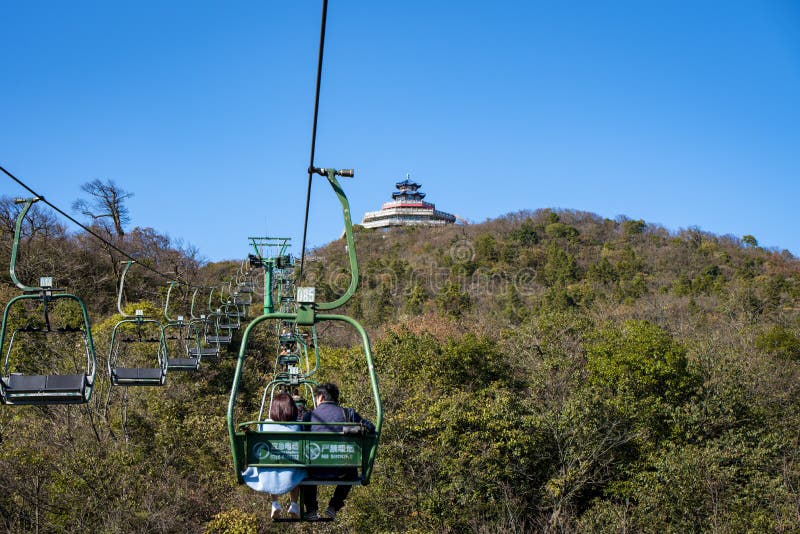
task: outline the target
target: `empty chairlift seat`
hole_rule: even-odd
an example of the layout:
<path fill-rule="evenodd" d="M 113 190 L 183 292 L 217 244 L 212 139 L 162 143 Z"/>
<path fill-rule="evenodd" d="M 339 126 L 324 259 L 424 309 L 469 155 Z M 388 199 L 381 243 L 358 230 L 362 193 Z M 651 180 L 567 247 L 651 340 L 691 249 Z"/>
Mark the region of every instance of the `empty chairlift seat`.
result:
<path fill-rule="evenodd" d="M 167 357 L 167 366 L 168 370 L 189 371 L 195 371 L 199 369 L 201 357 Z"/>
<path fill-rule="evenodd" d="M 87 401 L 92 384 L 92 377 L 85 374 L 51 375 L 26 375 L 19 373 L 12 373 L 8 376 L 2 378 L 4 394 L 3 399 L 6 404 L 28 405 L 45 404 L 79 404 Z"/>
<path fill-rule="evenodd" d="M 195 323 L 183 323 L 183 317 L 179 316 L 177 321 L 166 324 L 163 328 L 165 340 L 165 350 L 168 370 L 185 371 L 196 371 L 200 368 L 201 356 L 197 351 L 200 349 L 200 334 Z M 195 355 L 189 354 L 189 349 L 195 349 Z M 176 333 L 172 335 L 167 335 L 168 331 Z"/>
<path fill-rule="evenodd" d="M 187 353 L 190 358 L 214 358 L 219 357 L 219 349 L 215 347 L 204 347 L 198 348 L 194 347 L 190 347 L 187 349 Z"/>
<path fill-rule="evenodd" d="M 130 386 L 159 386 L 164 384 L 166 375 L 165 370 L 160 368 L 114 368 L 111 373 L 112 379 L 112 384 L 121 386 L 123 385 Z"/>
<path fill-rule="evenodd" d="M 0 399 L 4 404 L 19 405 L 79 404 L 89 401 L 93 389 L 96 359 L 89 324 L 88 314 L 83 303 L 78 297 L 64 293 L 55 294 L 48 287 L 37 294 L 20 295 L 10 300 L 4 311 L 0 344 L 6 355 L 0 380 Z M 5 343 L 6 334 L 10 321 L 10 310 L 27 305 L 43 307 L 46 327 L 36 328 L 25 326 L 14 330 L 9 342 Z M 83 327 L 55 327 L 51 325 L 48 309 L 55 300 L 76 302 L 83 318 Z M 61 349 L 55 350 L 50 339 L 64 336 L 77 336 L 72 340 L 78 345 L 82 345 L 80 352 L 86 363 L 84 369 L 70 358 L 65 358 Z M 12 361 L 18 361 L 23 354 L 32 350 L 34 346 L 41 356 L 48 353 L 52 358 L 46 363 L 47 375 L 41 371 L 28 372 Z M 27 345 L 21 338 L 25 335 L 41 336 L 40 345 Z"/>
<path fill-rule="evenodd" d="M 117 386 L 163 386 L 166 379 L 166 367 L 165 346 L 163 331 L 159 322 L 154 319 L 145 317 L 140 310 L 136 310 L 136 316 L 123 319 L 116 324 L 112 332 L 111 343 L 108 362 L 108 367 L 112 385 Z M 157 366 L 130 365 L 134 363 L 151 363 Z M 138 357 L 134 360 L 135 352 L 139 352 Z M 121 335 L 127 329 L 127 335 Z"/>
<path fill-rule="evenodd" d="M 216 343 L 227 344 L 231 343 L 232 339 L 232 335 L 222 335 L 212 334 L 210 335 L 206 335 L 206 343 Z"/>

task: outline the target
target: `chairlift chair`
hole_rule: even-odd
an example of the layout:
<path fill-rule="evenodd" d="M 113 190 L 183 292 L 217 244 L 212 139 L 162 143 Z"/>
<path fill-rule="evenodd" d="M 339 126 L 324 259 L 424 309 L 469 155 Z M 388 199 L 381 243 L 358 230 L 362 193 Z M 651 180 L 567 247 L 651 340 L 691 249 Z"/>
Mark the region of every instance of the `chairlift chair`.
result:
<path fill-rule="evenodd" d="M 376 454 L 383 420 L 382 404 L 368 336 L 363 327 L 355 320 L 344 315 L 321 314 L 316 311 L 332 310 L 347 302 L 354 293 L 358 282 L 358 270 L 348 201 L 335 176 L 352 176 L 352 171 L 336 171 L 332 169 L 313 169 L 325 176 L 337 195 L 342 206 L 351 272 L 351 282 L 344 295 L 332 302 L 315 304 L 313 288 L 297 288 L 297 309 L 295 313 L 269 311 L 251 321 L 243 333 L 227 411 L 227 421 L 234 468 L 238 483 L 244 483 L 242 472 L 248 467 L 282 468 L 289 467 L 304 468 L 331 467 L 356 468 L 357 476 L 348 480 L 305 479 L 301 484 L 306 485 L 336 484 L 365 485 L 369 483 Z M 251 336 L 260 323 L 273 320 L 290 323 L 294 332 L 299 327 L 312 327 L 321 321 L 342 322 L 354 327 L 361 339 L 375 410 L 375 433 L 362 432 L 359 424 L 347 422 L 335 423 L 343 428 L 343 432 L 302 432 L 268 431 L 269 426 L 282 424 L 263 420 L 266 390 L 273 392 L 278 385 L 303 386 L 309 382 L 307 376 L 290 368 L 286 370 L 279 369 L 272 382 L 266 387 L 257 421 L 236 422 L 235 411 L 241 378 Z M 300 422 L 299 425 L 308 426 L 313 423 Z M 315 350 L 318 345 L 315 339 Z"/>
<path fill-rule="evenodd" d="M 210 344 L 227 344 L 231 343 L 233 336 L 232 329 L 225 327 L 227 319 L 223 319 L 224 315 L 220 309 L 209 316 L 209 321 L 205 335 L 206 342 Z"/>
<path fill-rule="evenodd" d="M 241 319 L 237 307 L 231 303 L 225 303 L 220 309 L 220 313 L 217 317 L 218 321 L 218 328 L 231 331 L 240 329 L 241 323 Z"/>
<path fill-rule="evenodd" d="M 166 353 L 167 369 L 181 371 L 197 371 L 200 366 L 202 357 L 200 341 L 201 335 L 195 324 L 184 322 L 183 316 L 178 316 L 177 320 L 169 322 L 162 327 L 164 334 Z M 182 353 L 186 356 L 172 356 Z"/>
<path fill-rule="evenodd" d="M 201 289 L 210 289 L 208 288 L 196 287 L 193 293 L 190 309 L 190 322 L 193 323 L 201 334 L 199 352 L 195 352 L 196 348 L 189 346 L 187 356 L 194 357 L 198 357 L 215 358 L 219 357 L 221 348 L 219 343 L 212 343 L 208 341 L 209 329 L 213 326 L 211 320 L 208 315 L 204 314 L 195 315 L 197 297 Z"/>
<path fill-rule="evenodd" d="M 116 323 L 112 331 L 108 361 L 108 368 L 112 386 L 161 386 L 165 384 L 167 370 L 165 338 L 161 322 L 151 317 L 146 317 L 143 310 L 136 309 L 133 316 L 126 313 L 122 305 L 126 277 L 135 260 L 126 261 L 121 273 L 117 299 L 117 308 L 122 319 Z"/>
<path fill-rule="evenodd" d="M 184 316 L 179 315 L 174 320 L 170 315 L 170 301 L 173 289 L 178 285 L 178 281 L 171 281 L 168 289 L 164 307 L 164 315 L 166 322 L 162 328 L 164 335 L 167 365 L 167 369 L 186 371 L 195 371 L 199 369 L 202 356 L 201 351 L 201 332 L 195 322 L 184 320 Z"/>
<path fill-rule="evenodd" d="M 116 323 L 112 332 L 108 365 L 112 386 L 161 386 L 165 384 L 167 368 L 166 347 L 162 326 L 160 322 L 152 318 L 145 317 L 142 310 L 136 310 L 134 317 L 129 316 Z M 129 366 L 133 362 L 140 363 L 148 361 L 158 364 L 155 366 Z"/>
<path fill-rule="evenodd" d="M 51 277 L 41 277 L 39 287 L 22 285 L 15 272 L 22 222 L 29 209 L 39 198 L 15 201 L 24 205 L 17 218 L 10 264 L 11 280 L 25 293 L 12 298 L 5 307 L 0 332 L 0 352 L 5 348 L 3 371 L 0 377 L 0 399 L 4 405 L 22 405 L 82 404 L 89 401 L 94 387 L 96 368 L 96 356 L 91 333 L 91 327 L 86 306 L 79 297 L 54 288 Z M 75 344 L 82 345 L 80 357 L 76 359 L 74 353 L 71 358 L 63 357 L 42 369 L 35 359 L 45 353 L 57 353 L 52 338 L 72 336 Z M 56 304 L 74 302 L 80 309 L 80 324 L 55 326 L 51 320 L 52 309 Z M 40 307 L 43 314 L 43 325 L 12 326 L 11 312 L 27 305 Z M 34 354 L 30 354 L 30 347 L 20 339 L 27 335 L 40 336 L 41 348 Z M 5 342 L 7 330 L 13 328 L 7 347 Z M 85 360 L 85 365 L 78 364 L 79 360 Z M 42 370 L 52 371 L 48 374 L 41 373 Z"/>
<path fill-rule="evenodd" d="M 198 332 L 199 338 L 199 347 L 191 344 L 187 345 L 187 356 L 195 358 L 218 358 L 220 355 L 220 348 L 219 343 L 212 344 L 207 342 L 206 332 L 209 326 L 209 322 L 204 314 L 201 317 L 190 320 L 190 325 Z"/>

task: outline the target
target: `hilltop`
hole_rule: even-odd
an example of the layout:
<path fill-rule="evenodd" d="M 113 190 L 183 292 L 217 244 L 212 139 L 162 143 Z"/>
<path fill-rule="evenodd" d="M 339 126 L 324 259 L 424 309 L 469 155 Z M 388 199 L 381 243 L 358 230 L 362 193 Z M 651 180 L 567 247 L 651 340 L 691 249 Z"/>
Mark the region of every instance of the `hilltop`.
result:
<path fill-rule="evenodd" d="M 480 224 L 440 227 L 402 227 L 383 232 L 356 227 L 356 244 L 363 281 L 349 310 L 374 327 L 385 326 L 421 313 L 437 312 L 455 319 L 466 327 L 481 325 L 498 329 L 519 324 L 526 318 L 551 309 L 580 311 L 606 320 L 647 319 L 680 331 L 680 323 L 692 317 L 715 323 L 733 318 L 780 322 L 795 319 L 794 303 L 800 294 L 800 262 L 787 251 L 761 249 L 753 237 L 718 236 L 692 227 L 672 233 L 662 227 L 622 217 L 612 221 L 587 212 L 542 210 L 515 212 Z M 344 242 L 340 240 L 315 250 L 308 277 L 327 295 L 341 291 L 341 273 L 345 267 Z"/>

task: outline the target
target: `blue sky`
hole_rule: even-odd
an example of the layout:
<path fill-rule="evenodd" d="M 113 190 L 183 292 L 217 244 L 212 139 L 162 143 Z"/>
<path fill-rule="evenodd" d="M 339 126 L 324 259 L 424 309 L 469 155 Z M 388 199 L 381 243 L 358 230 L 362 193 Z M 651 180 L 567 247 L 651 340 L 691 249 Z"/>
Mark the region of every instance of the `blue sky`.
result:
<path fill-rule="evenodd" d="M 330 0 L 316 160 L 319 166 L 356 169 L 356 178 L 345 183 L 355 219 L 387 200 L 395 182 L 411 172 L 438 207 L 477 222 L 516 210 L 549 207 L 583 210 L 612 218 L 620 214 L 676 229 L 694 226 L 717 234 L 754 235 L 762 245 L 800 253 L 797 199 L 800 193 L 800 3 L 793 0 L 738 1 L 428 2 L 377 2 Z M 136 195 L 128 201 L 134 225 L 150 227 L 196 246 L 209 261 L 246 256 L 249 235 L 292 236 L 300 249 L 321 4 L 313 1 L 118 1 L 0 1 L 0 66 L 0 164 L 64 210 L 80 195 L 79 185 L 95 178 L 110 179 Z M 341 228 L 338 204 L 321 177 L 313 186 L 309 242 L 317 246 L 339 236 Z M 0 177 L 0 194 L 19 196 L 23 191 L 6 177 Z"/>

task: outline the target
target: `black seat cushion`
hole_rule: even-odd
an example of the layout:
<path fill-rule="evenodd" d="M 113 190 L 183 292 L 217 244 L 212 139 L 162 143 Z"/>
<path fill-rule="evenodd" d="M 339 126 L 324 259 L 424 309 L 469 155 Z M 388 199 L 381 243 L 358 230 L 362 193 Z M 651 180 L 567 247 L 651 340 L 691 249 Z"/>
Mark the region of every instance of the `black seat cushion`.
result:
<path fill-rule="evenodd" d="M 87 377 L 83 374 L 67 375 L 31 375 L 13 374 L 9 376 L 7 383 L 7 388 L 11 393 L 62 392 L 78 392 L 83 391 L 88 381 Z"/>

